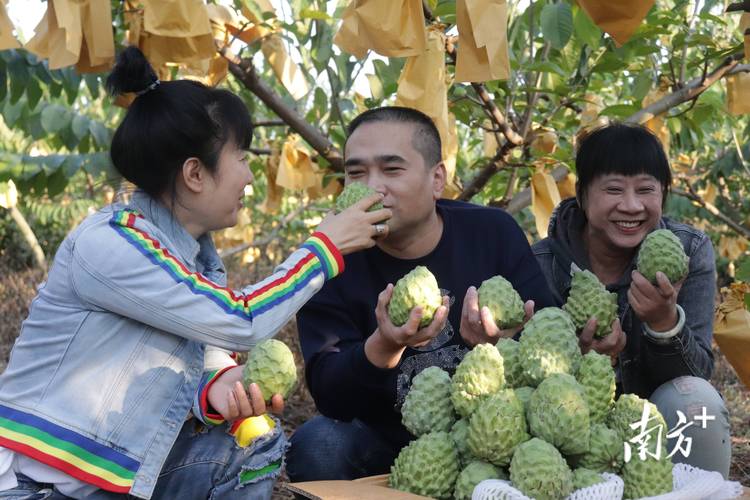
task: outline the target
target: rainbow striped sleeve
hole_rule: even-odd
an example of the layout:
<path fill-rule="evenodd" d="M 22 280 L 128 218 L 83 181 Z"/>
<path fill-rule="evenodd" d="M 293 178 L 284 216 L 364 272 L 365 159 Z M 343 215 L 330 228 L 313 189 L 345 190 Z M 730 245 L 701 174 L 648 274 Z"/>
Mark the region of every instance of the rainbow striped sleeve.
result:
<path fill-rule="evenodd" d="M 205 372 L 200 382 L 193 406 L 193 412 L 194 416 L 206 424 L 215 425 L 220 425 L 225 421 L 223 417 L 212 409 L 208 401 L 208 391 L 213 383 L 226 371 L 235 366 L 229 366 L 224 368 Z"/>
<path fill-rule="evenodd" d="M 185 283 L 194 294 L 203 295 L 219 306 L 227 313 L 252 321 L 254 317 L 290 299 L 299 291 L 306 287 L 315 276 L 321 273 L 327 278 L 331 278 L 343 271 L 343 260 L 337 249 L 323 233 L 315 233 L 301 246 L 309 252 L 300 259 L 281 275 L 248 293 L 239 293 L 210 281 L 200 273 L 192 272 L 166 248 L 157 240 L 138 226 L 137 221 L 143 216 L 132 210 L 124 209 L 115 212 L 109 224 L 125 239 L 154 264 L 166 271 L 177 283 Z"/>
<path fill-rule="evenodd" d="M 0 405 L 0 445 L 57 469 L 79 480 L 96 486 L 105 490 L 120 493 L 128 493 L 132 486 L 135 475 L 140 466 L 139 462 L 92 439 L 28 413 Z"/>

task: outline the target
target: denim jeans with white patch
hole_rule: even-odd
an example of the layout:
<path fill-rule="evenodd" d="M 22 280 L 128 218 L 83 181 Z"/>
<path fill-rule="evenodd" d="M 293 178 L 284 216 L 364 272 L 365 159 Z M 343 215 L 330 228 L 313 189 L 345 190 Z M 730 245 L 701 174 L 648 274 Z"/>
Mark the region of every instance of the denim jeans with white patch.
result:
<path fill-rule="evenodd" d="M 285 451 L 288 445 L 280 423 L 276 421 L 276 426 L 268 434 L 258 437 L 246 447 L 239 447 L 232 436 L 227 433 L 228 425 L 206 427 L 196 419 L 190 419 L 184 425 L 160 473 L 152 498 L 157 499 L 205 500 L 270 499 L 277 479 L 282 469 Z M 36 483 L 21 475 L 17 489 L 0 492 L 0 499 L 29 500 L 56 500 L 68 498 L 58 492 L 50 485 Z M 95 500 L 103 500 L 135 497 L 99 490 L 85 498 Z"/>

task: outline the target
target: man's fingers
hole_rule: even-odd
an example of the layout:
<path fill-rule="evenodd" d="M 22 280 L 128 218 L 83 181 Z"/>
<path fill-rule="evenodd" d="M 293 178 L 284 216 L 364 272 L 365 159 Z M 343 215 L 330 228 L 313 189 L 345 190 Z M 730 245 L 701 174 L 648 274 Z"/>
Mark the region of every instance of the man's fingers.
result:
<path fill-rule="evenodd" d="M 674 289 L 667 276 L 663 272 L 659 271 L 656 274 L 657 285 L 657 289 L 662 296 L 666 298 L 671 297 L 674 293 Z"/>
<path fill-rule="evenodd" d="M 422 308 L 418 306 L 412 309 L 410 313 L 409 317 L 407 321 L 402 327 L 407 335 L 412 335 L 418 331 L 419 327 L 423 314 Z"/>
<path fill-rule="evenodd" d="M 478 294 L 476 288 L 472 286 L 468 288 L 464 301 L 464 308 L 466 312 L 466 320 L 475 328 L 480 325 L 481 321 L 480 311 L 479 313 Z"/>
<path fill-rule="evenodd" d="M 489 308 L 485 305 L 480 312 L 481 316 L 481 320 L 484 330 L 489 337 L 496 337 L 500 335 L 500 330 L 497 326 L 494 320 L 492 313 Z"/>
<path fill-rule="evenodd" d="M 377 322 L 380 323 L 387 315 L 386 307 L 390 300 L 392 293 L 393 285 L 389 283 L 384 290 L 379 293 L 375 311 Z"/>
<path fill-rule="evenodd" d="M 365 211 L 373 205 L 379 202 L 382 202 L 384 197 L 381 193 L 377 193 L 365 197 L 360 200 L 351 206 L 360 210 Z"/>
<path fill-rule="evenodd" d="M 266 411 L 266 407 L 265 403 L 264 398 L 260 389 L 256 383 L 252 383 L 249 388 L 249 392 L 250 398 L 249 400 L 250 406 L 248 414 L 258 416 L 264 414 Z"/>
<path fill-rule="evenodd" d="M 524 323 L 526 322 L 533 316 L 534 312 L 535 303 L 533 300 L 529 300 L 525 302 L 524 306 L 524 310 L 525 314 Z"/>
<path fill-rule="evenodd" d="M 579 342 L 579 346 L 583 354 L 587 353 L 590 349 L 592 344 L 593 338 L 596 328 L 597 323 L 596 318 L 592 317 L 587 322 L 584 326 L 578 338 Z"/>
<path fill-rule="evenodd" d="M 283 397 L 279 394 L 274 394 L 271 399 L 271 411 L 274 413 L 279 414 L 283 413 L 284 407 L 284 402 Z"/>

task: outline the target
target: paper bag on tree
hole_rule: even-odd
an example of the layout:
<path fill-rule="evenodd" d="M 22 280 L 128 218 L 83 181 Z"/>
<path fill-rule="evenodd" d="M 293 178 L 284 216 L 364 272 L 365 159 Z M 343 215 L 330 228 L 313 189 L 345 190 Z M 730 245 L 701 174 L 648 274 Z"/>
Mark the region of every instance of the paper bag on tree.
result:
<path fill-rule="evenodd" d="M 714 338 L 721 351 L 735 370 L 739 378 L 746 387 L 750 388 L 750 312 L 746 307 L 744 298 L 746 293 L 750 293 L 750 285 L 743 283 L 734 283 L 728 288 L 721 288 L 722 302 L 716 309 L 714 321 Z"/>

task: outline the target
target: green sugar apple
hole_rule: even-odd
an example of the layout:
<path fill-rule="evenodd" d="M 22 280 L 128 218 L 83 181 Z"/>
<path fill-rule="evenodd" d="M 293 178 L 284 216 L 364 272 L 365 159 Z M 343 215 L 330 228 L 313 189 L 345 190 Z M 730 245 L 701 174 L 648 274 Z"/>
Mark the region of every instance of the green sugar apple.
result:
<path fill-rule="evenodd" d="M 524 409 L 525 414 L 526 414 L 531 396 L 535 389 L 527 386 L 521 386 L 523 387 L 518 387 L 514 389 L 517 397 L 521 402 Z"/>
<path fill-rule="evenodd" d="M 263 398 L 268 402 L 273 394 L 279 394 L 286 399 L 297 383 L 297 370 L 292 351 L 282 342 L 275 339 L 267 339 L 257 344 L 249 354 L 248 359 L 243 370 L 243 380 L 246 388 L 252 383 L 256 383 L 261 391 Z"/>
<path fill-rule="evenodd" d="M 494 321 L 499 329 L 506 329 L 516 327 L 522 323 L 525 315 L 523 302 L 520 296 L 509 281 L 507 281 L 503 276 L 497 275 L 483 282 L 478 290 L 478 302 L 480 309 L 486 306 L 492 313 Z"/>
<path fill-rule="evenodd" d="M 573 322 L 568 314 L 563 309 L 554 307 L 546 307 L 535 313 L 525 326 L 519 342 L 519 357 L 522 361 L 523 377 L 526 385 L 535 387 L 551 374 L 556 373 L 567 373 L 573 375 L 577 373 L 581 358 L 581 354 Z"/>
<path fill-rule="evenodd" d="M 599 472 L 607 472 L 619 474 L 624 461 L 624 444 L 617 432 L 607 427 L 601 423 L 596 423 L 591 426 L 589 450 L 579 457 L 578 464 L 579 466 Z"/>
<path fill-rule="evenodd" d="M 529 439 L 524 413 L 523 406 L 512 389 L 503 389 L 481 402 L 470 418 L 468 432 L 468 446 L 473 455 L 498 466 L 505 466 L 509 464 L 515 450 L 518 445 Z"/>
<path fill-rule="evenodd" d="M 402 449 L 391 467 L 391 472 L 389 476 L 389 486 L 399 490 L 440 499 L 451 498 L 460 469 L 458 455 L 453 442 L 448 433 L 439 431 L 421 436 Z"/>
<path fill-rule="evenodd" d="M 566 455 L 579 454 L 588 451 L 590 444 L 590 422 L 589 411 L 584 394 L 583 389 L 572 375 L 561 373 L 551 375 L 540 384 L 532 394 L 528 405 L 527 414 L 530 433 L 552 444 Z"/>
<path fill-rule="evenodd" d="M 605 287 L 593 273 L 587 270 L 574 272 L 572 279 L 570 292 L 566 304 L 562 307 L 570 316 L 577 329 L 582 329 L 590 318 L 594 317 L 598 320 L 594 337 L 601 338 L 611 333 L 611 326 L 617 315 L 618 308 L 617 301 L 617 294 L 608 292 Z"/>
<path fill-rule="evenodd" d="M 585 397 L 589 407 L 591 423 L 601 423 L 605 421 L 614 402 L 616 388 L 615 375 L 609 356 L 600 354 L 592 350 L 583 356 L 578 370 L 577 379 L 584 391 Z"/>
<path fill-rule="evenodd" d="M 466 354 L 461 362 L 457 367 L 452 379 L 451 400 L 456 411 L 462 417 L 469 417 L 482 399 L 502 389 L 504 385 L 504 371 L 503 358 L 495 347 L 490 344 L 479 344 Z"/>
<path fill-rule="evenodd" d="M 622 394 L 614 404 L 606 422 L 607 426 L 617 432 L 622 443 L 629 442 L 634 454 L 642 442 L 646 444 L 649 451 L 656 453 L 667 454 L 667 435 L 669 429 L 662 415 L 653 403 L 634 394 Z M 633 429 L 631 425 L 642 421 L 644 406 L 648 406 L 648 419 L 645 428 L 645 434 L 639 440 L 639 435 L 644 433 L 640 427 Z"/>
<path fill-rule="evenodd" d="M 656 283 L 656 274 L 659 270 L 664 273 L 672 284 L 677 282 L 688 274 L 688 258 L 684 251 L 682 243 L 674 233 L 666 229 L 660 229 L 649 233 L 641 244 L 637 257 L 637 269 L 649 282 Z"/>
<path fill-rule="evenodd" d="M 670 459 L 664 454 L 658 459 L 647 454 L 644 461 L 636 453 L 623 466 L 621 474 L 624 484 L 623 499 L 637 499 L 659 495 L 673 491 L 673 465 Z"/>
<path fill-rule="evenodd" d="M 442 304 L 442 296 L 435 277 L 425 266 L 418 266 L 397 281 L 393 289 L 392 296 L 388 306 L 388 314 L 393 324 L 400 327 L 406 323 L 413 308 L 422 306 L 422 317 L 419 327 L 425 327 L 431 322 L 436 311 Z"/>
<path fill-rule="evenodd" d="M 581 467 L 573 470 L 573 485 L 575 490 L 586 488 L 590 486 L 604 482 L 604 478 L 597 472 Z"/>
<path fill-rule="evenodd" d="M 432 366 L 423 370 L 413 378 L 411 387 L 406 397 L 401 409 L 403 425 L 416 437 L 434 431 L 449 431 L 456 420 L 455 413 L 450 399 L 451 389 L 451 378 L 447 372 L 436 366 Z"/>
<path fill-rule="evenodd" d="M 519 346 L 518 342 L 509 338 L 502 338 L 497 341 L 496 347 L 503 359 L 505 382 L 506 387 L 513 388 L 523 386 L 523 372 L 521 363 L 518 352 Z"/>
<path fill-rule="evenodd" d="M 455 422 L 450 431 L 450 435 L 454 442 L 462 465 L 466 465 L 474 458 L 468 446 L 468 434 L 469 420 L 466 418 L 461 418 Z"/>
<path fill-rule="evenodd" d="M 340 212 L 364 198 L 375 194 L 378 192 L 361 182 L 353 182 L 346 185 L 337 198 L 335 203 L 336 213 Z M 374 211 L 384 208 L 383 203 L 381 202 L 377 202 L 366 211 Z"/>
<path fill-rule="evenodd" d="M 482 481 L 489 479 L 508 479 L 508 476 L 500 469 L 491 464 L 481 461 L 472 461 L 461 471 L 456 482 L 454 497 L 455 500 L 471 500 L 472 494 L 475 487 Z"/>
<path fill-rule="evenodd" d="M 573 474 L 559 451 L 552 445 L 539 438 L 533 438 L 518 446 L 513 456 L 510 466 L 510 477 L 512 485 L 527 496 L 539 500 L 556 500 L 567 497 L 573 490 Z"/>

